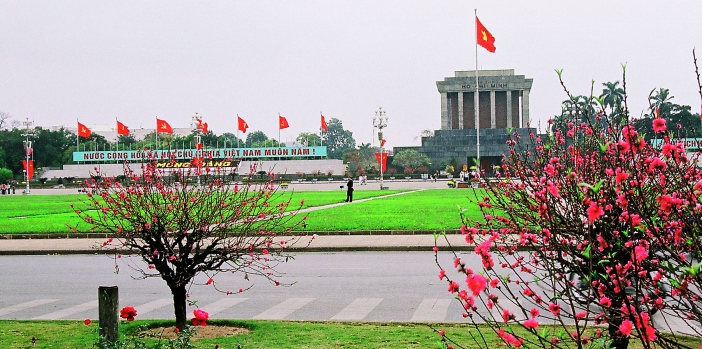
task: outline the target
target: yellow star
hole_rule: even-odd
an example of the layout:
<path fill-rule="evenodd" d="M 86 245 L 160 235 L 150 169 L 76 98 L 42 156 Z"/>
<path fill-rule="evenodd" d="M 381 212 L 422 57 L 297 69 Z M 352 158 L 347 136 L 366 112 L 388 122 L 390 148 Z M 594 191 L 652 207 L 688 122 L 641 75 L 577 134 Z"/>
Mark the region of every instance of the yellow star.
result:
<path fill-rule="evenodd" d="M 481 32 L 482 34 L 483 41 L 487 41 L 487 36 L 486 31 L 483 31 Z"/>

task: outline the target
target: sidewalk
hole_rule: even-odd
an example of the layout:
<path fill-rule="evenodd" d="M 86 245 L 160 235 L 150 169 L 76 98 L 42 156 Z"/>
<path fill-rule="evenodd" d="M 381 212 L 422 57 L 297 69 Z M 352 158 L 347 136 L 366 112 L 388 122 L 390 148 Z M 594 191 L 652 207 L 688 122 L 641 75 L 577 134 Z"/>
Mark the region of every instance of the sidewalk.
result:
<path fill-rule="evenodd" d="M 359 251 L 424 251 L 431 252 L 434 245 L 434 237 L 430 235 L 328 235 L 324 236 L 302 236 L 298 242 L 290 249 L 291 251 L 308 252 Z M 110 251 L 102 251 L 94 248 L 101 245 L 105 239 L 88 239 L 77 238 L 73 239 L 12 239 L 0 240 L 0 255 L 39 255 L 62 254 L 90 254 L 113 253 Z M 448 239 L 455 250 L 473 250 L 474 247 L 466 244 L 463 236 L 459 234 L 448 234 Z M 438 241 L 439 247 L 447 247 L 446 240 L 442 238 Z"/>

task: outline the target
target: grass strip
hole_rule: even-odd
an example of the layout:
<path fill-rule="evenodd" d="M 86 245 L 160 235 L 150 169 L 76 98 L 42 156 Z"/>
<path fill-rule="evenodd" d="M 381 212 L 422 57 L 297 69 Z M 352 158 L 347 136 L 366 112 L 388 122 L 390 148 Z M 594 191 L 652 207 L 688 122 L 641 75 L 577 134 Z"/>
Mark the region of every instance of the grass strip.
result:
<path fill-rule="evenodd" d="M 427 324 L 409 323 L 318 322 L 295 321 L 245 321 L 215 320 L 209 322 L 208 326 L 232 326 L 249 329 L 248 333 L 226 337 L 195 339 L 193 343 L 195 348 L 213 348 L 217 344 L 221 348 L 237 348 L 238 344 L 243 348 L 272 348 L 281 349 L 296 348 L 317 349 L 340 348 L 366 348 L 370 349 L 391 348 L 439 348 L 439 337 Z M 81 321 L 28 321 L 0 320 L 0 348 L 93 348 L 93 344 L 97 341 L 99 325 L 96 321 L 87 326 Z M 472 324 L 446 323 L 448 324 L 434 324 L 433 328 L 446 330 L 446 336 L 466 347 L 472 347 L 471 335 L 479 337 L 481 333 L 490 347 L 501 347 L 505 345 L 488 327 L 480 326 L 476 329 Z M 150 328 L 172 326 L 172 322 L 161 320 L 139 320 L 122 324 L 120 330 L 122 338 L 146 327 Z M 702 338 L 681 337 L 677 338 L 685 345 L 696 348 L 702 344 Z M 539 329 L 540 333 L 558 333 L 562 328 L 543 325 Z M 517 329 L 517 335 L 527 337 L 532 335 L 522 329 Z M 642 347 L 638 341 L 632 340 L 630 348 L 637 349 Z M 36 338 L 36 346 L 32 346 L 31 337 Z"/>

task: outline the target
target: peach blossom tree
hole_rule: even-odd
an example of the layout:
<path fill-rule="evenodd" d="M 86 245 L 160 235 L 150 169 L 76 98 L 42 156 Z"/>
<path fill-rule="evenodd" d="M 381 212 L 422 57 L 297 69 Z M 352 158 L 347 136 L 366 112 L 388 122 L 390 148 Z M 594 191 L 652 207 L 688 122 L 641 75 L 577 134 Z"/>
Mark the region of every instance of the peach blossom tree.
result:
<path fill-rule="evenodd" d="M 471 269 L 467 264 L 471 256 L 452 254 L 454 272 L 442 267 L 440 253 L 435 251 L 440 279 L 448 283 L 448 289 L 463 305 L 465 317 L 492 330 L 508 347 L 577 348 L 627 348 L 633 340 L 644 348 L 689 348 L 678 336 L 682 332 L 698 337 L 702 336 L 702 295 L 700 265 L 702 254 L 702 174 L 697 153 L 688 153 L 681 143 L 677 143 L 664 119 L 653 120 L 654 140 L 648 144 L 631 123 L 625 97 L 620 105 L 607 108 L 593 97 L 587 108 L 575 108 L 575 112 L 556 120 L 563 123 L 547 136 L 532 134 L 522 139 L 516 132 L 508 134 L 509 153 L 505 155 L 497 178 L 488 182 L 485 189 L 475 189 L 483 218 L 475 221 L 464 216 L 461 230 L 467 243 L 473 245 L 480 267 Z M 491 345 L 482 332 L 476 332 L 472 346 L 486 348 Z"/>
<path fill-rule="evenodd" d="M 281 199 L 272 181 L 256 184 L 249 182 L 227 182 L 231 177 L 224 168 L 210 168 L 202 161 L 187 169 L 168 170 L 160 167 L 155 159 L 140 165 L 141 171 L 134 171 L 125 165 L 125 180 L 121 182 L 105 176 L 93 176 L 94 180 L 86 181 L 84 189 L 87 195 L 83 201 L 82 209 L 75 212 L 97 232 L 107 233 L 110 237 L 98 248 L 128 251 L 146 264 L 134 262 L 130 264 L 143 278 L 160 277 L 166 282 L 172 294 L 177 329 L 184 330 L 187 321 L 186 310 L 189 288 L 200 273 L 207 277 L 205 284 L 227 294 L 240 293 L 252 286 L 221 285 L 216 276 L 221 273 L 240 273 L 247 281 L 251 275 L 258 275 L 277 286 L 281 284 L 277 279 L 280 275 L 275 270 L 276 265 L 291 258 L 285 251 L 297 240 L 290 236 L 291 229 L 302 223 L 304 217 L 296 216 L 299 207 L 293 208 L 289 199 Z M 257 170 L 253 167 L 248 178 L 253 178 Z"/>

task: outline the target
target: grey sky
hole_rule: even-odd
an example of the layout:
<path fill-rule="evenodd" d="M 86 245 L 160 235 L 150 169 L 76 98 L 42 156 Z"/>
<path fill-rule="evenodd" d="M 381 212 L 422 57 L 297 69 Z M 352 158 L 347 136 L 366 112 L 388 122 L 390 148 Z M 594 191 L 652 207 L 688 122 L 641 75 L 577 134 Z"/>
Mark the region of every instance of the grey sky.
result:
<path fill-rule="evenodd" d="M 236 113 L 249 123 L 251 131 L 260 130 L 277 139 L 277 113 L 287 116 L 291 128 L 281 131 L 282 140 L 292 140 L 301 132 L 318 132 L 320 110 L 328 118 L 339 118 L 358 142 L 371 142 L 373 113 L 381 105 L 390 119 L 386 134 L 389 146 L 419 145 L 415 138 L 423 130 L 440 128 L 440 98 L 435 82 L 460 71 L 475 68 L 474 9 L 485 26 L 496 38 L 494 55 L 481 48 L 478 55 L 480 69 L 516 69 L 514 73 L 535 79 L 529 99 L 534 126 L 560 111 L 560 102 L 566 98 L 553 69 L 562 68 L 567 85 L 574 94 L 589 94 L 591 80 L 595 80 L 595 94 L 600 94 L 603 82 L 621 80 L 621 63 L 627 63 L 627 86 L 632 114 L 638 117 L 647 106 L 648 92 L 657 87 L 669 88 L 677 104 L 693 105 L 693 112 L 699 112 L 700 98 L 696 86 L 691 50 L 696 46 L 702 58 L 702 1 L 674 1 L 360 1 L 8 1 L 0 0 L 0 109 L 19 119 L 30 118 L 43 127 L 62 124 L 74 126 L 76 118 L 86 124 L 115 124 L 115 117 L 132 128 L 155 128 L 155 115 L 166 120 L 174 127 L 187 127 L 194 112 L 199 112 L 215 133 L 236 132 Z"/>

